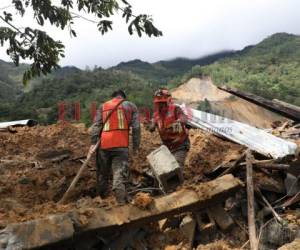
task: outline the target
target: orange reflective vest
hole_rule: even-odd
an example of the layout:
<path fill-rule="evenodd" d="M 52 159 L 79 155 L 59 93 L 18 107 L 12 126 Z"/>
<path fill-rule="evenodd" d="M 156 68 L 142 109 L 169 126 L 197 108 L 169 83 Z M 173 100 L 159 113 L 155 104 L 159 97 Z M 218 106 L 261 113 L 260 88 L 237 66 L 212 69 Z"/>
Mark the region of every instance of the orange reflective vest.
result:
<path fill-rule="evenodd" d="M 182 122 L 181 121 L 179 126 L 173 126 L 176 124 L 178 125 L 178 118 L 176 114 L 176 106 L 173 104 L 168 104 L 168 109 L 165 115 L 163 116 L 157 111 L 154 112 L 154 119 L 158 126 L 158 130 L 161 138 L 164 144 L 170 149 L 174 149 L 181 145 L 186 139 L 188 137 L 188 133 L 184 123 Z"/>
<path fill-rule="evenodd" d="M 129 146 L 129 124 L 127 120 L 126 113 L 124 108 L 121 103 L 116 110 L 115 108 L 122 99 L 115 98 L 107 102 L 102 105 L 102 121 L 105 121 L 108 115 L 113 110 L 112 114 L 108 120 L 103 126 L 103 130 L 101 136 L 101 149 L 121 148 L 125 148 Z"/>

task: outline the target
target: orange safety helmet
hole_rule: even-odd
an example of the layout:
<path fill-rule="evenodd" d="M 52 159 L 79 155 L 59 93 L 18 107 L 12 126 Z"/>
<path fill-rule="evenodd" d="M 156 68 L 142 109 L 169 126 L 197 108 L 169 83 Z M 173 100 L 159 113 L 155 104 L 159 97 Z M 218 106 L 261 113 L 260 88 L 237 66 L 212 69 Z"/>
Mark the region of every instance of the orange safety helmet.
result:
<path fill-rule="evenodd" d="M 167 89 L 165 88 L 161 88 L 157 90 L 154 95 L 154 103 L 168 103 L 170 102 L 172 97 L 171 96 L 171 95 Z"/>

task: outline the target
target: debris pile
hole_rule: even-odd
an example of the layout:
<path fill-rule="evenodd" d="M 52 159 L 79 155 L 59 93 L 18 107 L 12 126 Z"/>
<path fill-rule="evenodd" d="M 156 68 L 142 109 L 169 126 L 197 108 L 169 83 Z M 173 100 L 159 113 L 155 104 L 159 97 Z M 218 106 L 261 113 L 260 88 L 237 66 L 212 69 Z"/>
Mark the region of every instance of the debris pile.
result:
<path fill-rule="evenodd" d="M 285 121 L 287 122 L 277 122 L 272 124 L 273 131 L 271 132 L 275 135 L 279 136 L 283 138 L 298 139 L 300 136 L 300 124 L 293 124 L 293 122 L 289 121 Z"/>
<path fill-rule="evenodd" d="M 158 134 L 153 134 L 143 129 L 141 149 L 138 155 L 130 159 L 131 175 L 131 185 L 128 190 L 133 199 L 130 204 L 118 207 L 112 195 L 105 199 L 98 198 L 96 191 L 96 178 L 95 162 L 91 162 L 77 184 L 66 205 L 57 204 L 77 172 L 85 157 L 90 144 L 88 131 L 83 125 L 65 124 L 57 124 L 49 126 L 38 126 L 34 128 L 16 128 L 17 133 L 0 133 L 0 230 L 0 249 L 5 248 L 13 237 L 14 241 L 8 244 L 26 244 L 27 248 L 50 245 L 55 249 L 65 249 L 74 243 L 81 249 L 121 249 L 129 246 L 133 249 L 229 249 L 249 248 L 251 242 L 248 242 L 250 231 L 248 225 L 249 211 L 248 207 L 249 195 L 246 188 L 249 184 L 249 167 L 252 171 L 254 224 L 260 249 L 276 249 L 297 239 L 300 233 L 300 181 L 300 159 L 296 156 L 274 159 L 250 150 L 245 147 L 209 133 L 198 130 L 190 130 L 191 147 L 183 173 L 184 183 L 172 193 L 164 194 L 156 184 L 155 178 L 146 159 L 148 155 L 161 145 Z M 47 239 L 38 237 L 47 231 Z M 294 135 L 288 138 L 297 140 Z M 284 132 L 290 128 L 285 126 Z"/>

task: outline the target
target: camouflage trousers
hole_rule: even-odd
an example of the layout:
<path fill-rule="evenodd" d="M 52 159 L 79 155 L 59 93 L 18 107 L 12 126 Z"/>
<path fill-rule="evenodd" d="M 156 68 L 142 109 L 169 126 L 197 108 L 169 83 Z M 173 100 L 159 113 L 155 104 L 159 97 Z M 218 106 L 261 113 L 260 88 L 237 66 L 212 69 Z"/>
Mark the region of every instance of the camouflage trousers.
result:
<path fill-rule="evenodd" d="M 171 152 L 175 158 L 181 168 L 184 168 L 185 161 L 187 154 L 189 150 L 186 148 L 180 148 L 182 149 L 178 149 Z"/>
<path fill-rule="evenodd" d="M 125 203 L 127 198 L 126 185 L 129 179 L 128 158 L 128 148 L 119 148 L 121 149 L 103 150 L 99 150 L 97 153 L 97 182 L 99 194 L 102 196 L 106 195 L 109 189 L 109 185 L 111 174 L 112 176 L 112 190 L 118 202 L 121 203 Z"/>

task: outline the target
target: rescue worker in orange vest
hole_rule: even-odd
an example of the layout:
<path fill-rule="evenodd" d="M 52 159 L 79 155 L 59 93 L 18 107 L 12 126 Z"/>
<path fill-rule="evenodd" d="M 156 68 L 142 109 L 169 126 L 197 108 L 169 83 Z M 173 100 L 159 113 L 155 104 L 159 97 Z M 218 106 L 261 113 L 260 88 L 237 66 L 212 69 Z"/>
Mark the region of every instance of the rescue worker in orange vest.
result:
<path fill-rule="evenodd" d="M 174 156 L 181 167 L 184 167 L 184 162 L 190 147 L 190 144 L 187 127 L 187 117 L 179 106 L 176 106 L 173 102 L 171 95 L 167 89 L 161 88 L 155 92 L 154 97 L 154 115 L 151 123 L 149 127 L 149 131 L 154 131 L 157 127 L 162 141 L 168 148 Z"/>
<path fill-rule="evenodd" d="M 136 105 L 126 100 L 126 95 L 124 91 L 120 90 L 113 92 L 112 99 L 101 105 L 97 113 L 95 121 L 92 128 L 91 137 L 91 144 L 90 151 L 93 152 L 96 144 L 99 139 L 101 128 L 103 128 L 100 139 L 100 144 L 99 149 L 97 152 L 97 183 L 100 196 L 103 197 L 107 194 L 110 175 L 112 171 L 113 178 L 112 189 L 117 200 L 120 204 L 124 204 L 127 200 L 126 184 L 127 184 L 129 177 L 128 161 L 129 135 L 130 128 L 132 128 L 132 135 L 133 151 L 134 155 L 138 151 L 140 142 L 140 125 L 138 111 Z M 105 124 L 102 123 L 106 120 Z"/>

